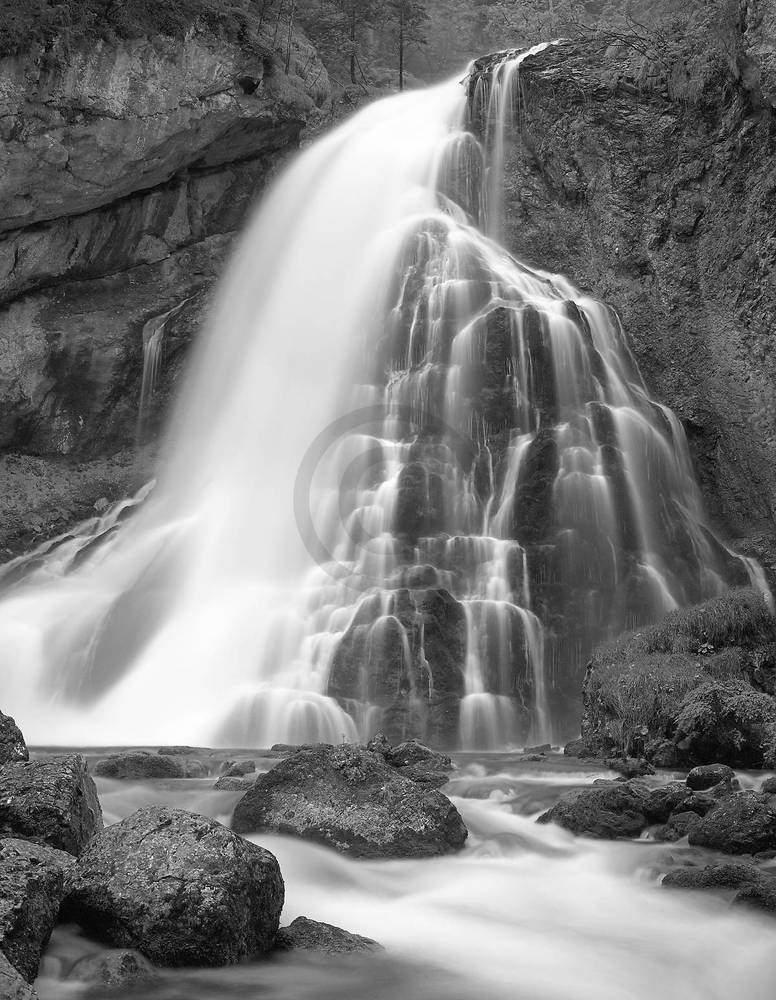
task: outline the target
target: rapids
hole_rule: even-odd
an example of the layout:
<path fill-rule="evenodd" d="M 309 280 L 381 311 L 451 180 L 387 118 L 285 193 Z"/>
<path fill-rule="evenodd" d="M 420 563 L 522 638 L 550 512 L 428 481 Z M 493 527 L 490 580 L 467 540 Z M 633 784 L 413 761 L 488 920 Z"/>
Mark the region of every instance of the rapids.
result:
<path fill-rule="evenodd" d="M 489 748 L 570 737 L 577 729 L 581 672 L 594 642 L 737 584 L 762 582 L 756 566 L 726 549 L 707 525 L 682 428 L 674 415 L 649 397 L 614 311 L 576 289 L 567 279 L 524 266 L 500 245 L 504 151 L 514 126 L 522 54 L 510 53 L 486 75 L 472 67 L 463 79 L 375 103 L 303 152 L 273 187 L 246 231 L 198 345 L 173 415 L 154 487 L 0 569 L 0 653 L 3 709 L 16 715 L 33 743 L 181 742 L 220 745 L 356 740 L 384 727 L 391 737 L 414 734 L 446 746 Z M 144 331 L 146 370 L 138 433 L 163 354 L 164 322 Z"/>
<path fill-rule="evenodd" d="M 351 860 L 305 841 L 273 836 L 253 837 L 278 856 L 287 887 L 282 924 L 302 914 L 378 939 L 387 950 L 379 956 L 290 957 L 218 970 L 176 970 L 165 972 L 159 985 L 142 988 L 143 1000 L 254 1000 L 259 996 L 272 1000 L 480 1000 L 730 1000 L 771 1000 L 776 972 L 776 926 L 772 919 L 729 907 L 723 898 L 666 891 L 658 886 L 660 874 L 690 851 L 687 847 L 645 841 L 608 843 L 575 838 L 556 827 L 535 825 L 534 818 L 566 789 L 609 774 L 555 756 L 549 766 L 520 763 L 507 754 L 458 755 L 459 768 L 447 788 L 470 830 L 469 844 L 460 855 L 434 860 L 376 862 Z M 97 779 L 106 821 L 115 821 L 145 804 L 163 802 L 226 819 L 240 793 L 213 792 L 211 780 L 138 784 Z M 65 977 L 77 958 L 100 950 L 70 927 L 56 930 L 36 984 L 41 1000 L 83 997 L 83 987 Z"/>

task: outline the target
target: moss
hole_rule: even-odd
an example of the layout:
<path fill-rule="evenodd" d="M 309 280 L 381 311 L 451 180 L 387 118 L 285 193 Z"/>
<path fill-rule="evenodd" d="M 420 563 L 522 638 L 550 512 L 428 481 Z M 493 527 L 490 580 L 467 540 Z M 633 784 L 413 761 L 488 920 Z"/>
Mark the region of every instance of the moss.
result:
<path fill-rule="evenodd" d="M 747 682 L 740 680 L 729 680 L 724 682 L 708 681 L 689 693 L 683 701 L 676 716 L 676 740 L 692 762 L 705 762 L 723 760 L 739 767 L 762 767 L 764 762 L 771 765 L 776 729 L 776 702 L 771 696 L 755 691 Z"/>
<path fill-rule="evenodd" d="M 49 47 L 58 36 L 72 42 L 89 40 L 143 37 L 158 34 L 181 38 L 195 24 L 233 39 L 241 38 L 248 27 L 257 27 L 262 15 L 275 19 L 274 7 L 278 5 L 270 0 L 233 0 L 228 5 L 215 0 L 122 0 L 27 0 L 22 4 L 16 0 L 0 0 L 0 56 L 16 54 L 28 51 L 39 45 Z"/>
<path fill-rule="evenodd" d="M 692 699 L 697 692 L 711 690 L 736 692 L 737 700 L 751 694 L 754 701 L 733 700 L 730 709 L 730 737 L 717 748 L 723 756 L 708 759 L 738 760 L 734 752 L 737 739 L 743 744 L 753 741 L 735 720 L 747 711 L 765 713 L 769 705 L 776 711 L 772 696 L 756 691 L 748 679 L 758 676 L 755 669 L 776 637 L 776 619 L 768 610 L 761 595 L 751 590 L 737 590 L 699 605 L 671 613 L 658 624 L 627 634 L 596 648 L 585 680 L 582 736 L 606 753 L 619 752 L 639 755 L 651 740 L 674 740 L 687 762 L 703 762 L 711 751 L 702 748 L 699 726 L 704 718 L 713 729 L 709 713 L 701 713 L 702 700 L 696 704 Z M 696 726 L 692 725 L 692 711 L 698 712 Z"/>

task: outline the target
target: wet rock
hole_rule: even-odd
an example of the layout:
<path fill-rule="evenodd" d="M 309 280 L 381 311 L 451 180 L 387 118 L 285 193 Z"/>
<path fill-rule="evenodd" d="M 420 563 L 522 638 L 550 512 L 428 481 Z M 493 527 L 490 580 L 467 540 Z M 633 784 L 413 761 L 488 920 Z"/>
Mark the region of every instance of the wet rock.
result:
<path fill-rule="evenodd" d="M 241 777 L 234 777 L 226 775 L 221 775 L 213 786 L 215 790 L 232 792 L 239 791 L 245 792 L 251 788 L 255 782 L 255 778 Z"/>
<path fill-rule="evenodd" d="M 460 849 L 466 840 L 467 830 L 453 804 L 438 791 L 426 788 L 400 774 L 388 765 L 382 756 L 360 747 L 344 745 L 334 748 L 316 748 L 300 752 L 279 763 L 273 770 L 260 776 L 253 787 L 237 805 L 232 824 L 234 830 L 241 833 L 268 830 L 312 839 L 348 854 L 365 857 L 418 857 L 445 854 Z"/>
<path fill-rule="evenodd" d="M 696 812 L 688 811 L 681 811 L 672 814 L 664 825 L 656 829 L 653 833 L 654 838 L 661 841 L 674 842 L 688 836 L 691 831 L 701 822 L 701 818 Z"/>
<path fill-rule="evenodd" d="M 758 881 L 743 887 L 736 895 L 733 900 L 733 904 L 745 906 L 771 913 L 776 913 L 776 881 L 771 877 L 763 877 Z"/>
<path fill-rule="evenodd" d="M 605 762 L 607 767 L 621 774 L 627 779 L 654 774 L 656 769 L 645 759 L 641 758 L 626 758 L 608 758 Z"/>
<path fill-rule="evenodd" d="M 594 758 L 598 756 L 597 752 L 589 743 L 585 738 L 578 738 L 567 743 L 564 748 L 564 755 L 583 759 L 588 758 Z"/>
<path fill-rule="evenodd" d="M 214 820 L 178 809 L 148 806 L 104 831 L 89 847 L 68 876 L 62 917 L 80 923 L 89 934 L 116 947 L 137 949 L 158 966 L 214 966 L 229 965 L 272 948 L 284 899 L 284 886 L 278 863 L 271 853 L 239 837 Z"/>
<path fill-rule="evenodd" d="M 24 979 L 10 962 L 6 958 L 0 951 L 0 997 L 4 1000 L 37 1000 L 37 995 L 31 986 Z"/>
<path fill-rule="evenodd" d="M 733 854 L 752 854 L 776 848 L 776 805 L 768 796 L 753 792 L 747 791 L 730 795 L 716 803 L 689 835 L 689 844 Z"/>
<path fill-rule="evenodd" d="M 0 765 L 9 762 L 29 760 L 29 753 L 21 731 L 12 717 L 5 715 L 0 710 Z"/>
<path fill-rule="evenodd" d="M 160 978 L 157 971 L 141 953 L 131 950 L 119 949 L 102 952 L 82 958 L 73 966 L 68 975 L 68 980 L 75 980 L 113 989 L 120 989 L 154 981 Z"/>
<path fill-rule="evenodd" d="M 771 795 L 776 794 L 776 776 L 772 776 L 764 780 L 761 787 L 761 792 Z"/>
<path fill-rule="evenodd" d="M 523 754 L 544 754 L 552 751 L 552 745 L 548 743 L 535 746 L 527 746 L 523 748 Z"/>
<path fill-rule="evenodd" d="M 644 810 L 646 796 L 642 790 L 621 782 L 611 782 L 566 792 L 559 801 L 538 819 L 539 823 L 556 823 L 575 834 L 598 838 L 612 839 L 624 837 L 631 838 L 638 836 L 648 823 Z"/>
<path fill-rule="evenodd" d="M 687 789 L 684 783 L 672 782 L 667 785 L 651 790 L 645 800 L 643 809 L 648 821 L 655 823 L 665 823 L 669 817 L 687 798 Z"/>
<path fill-rule="evenodd" d="M 126 780 L 140 780 L 182 778 L 187 777 L 186 766 L 174 757 L 140 751 L 131 751 L 113 754 L 95 764 L 93 770 L 94 776 Z"/>
<path fill-rule="evenodd" d="M 318 744 L 285 744 L 279 743 L 273 745 L 270 749 L 269 756 L 274 757 L 287 757 L 302 751 L 319 749 L 322 748 L 333 749 L 333 744 L 320 743 Z"/>
<path fill-rule="evenodd" d="M 232 762 L 225 762 L 223 773 L 223 777 L 242 777 L 248 774 L 255 772 L 256 769 L 255 760 L 248 760 L 231 763 Z"/>
<path fill-rule="evenodd" d="M 102 813 L 94 783 L 87 771 L 85 761 L 79 754 L 66 757 L 9 763 L 0 768 L 0 837 L 12 837 L 39 842 L 75 855 L 79 854 L 103 827 Z"/>
<path fill-rule="evenodd" d="M 41 956 L 57 920 L 64 891 L 64 871 L 74 862 L 70 855 L 43 845 L 15 839 L 0 840 L 0 950 L 25 980 L 32 983 L 37 975 Z M 6 994 L 0 988 L 0 996 L 5 998 Z"/>
<path fill-rule="evenodd" d="M 277 951 L 300 950 L 336 954 L 383 951 L 382 945 L 372 939 L 352 933 L 330 924 L 312 920 L 306 917 L 298 917 L 290 925 L 279 930 L 275 944 Z"/>
<path fill-rule="evenodd" d="M 691 889 L 724 888 L 724 889 L 737 888 L 759 881 L 762 876 L 755 866 L 748 864 L 726 863 L 701 867 L 691 867 L 677 869 L 666 874 L 661 883 L 664 887 Z"/>
<path fill-rule="evenodd" d="M 682 757 L 675 745 L 668 740 L 663 738 L 650 741 L 645 747 L 644 754 L 646 759 L 652 763 L 656 768 L 661 768 L 672 769 L 681 766 Z"/>
<path fill-rule="evenodd" d="M 689 788 L 695 790 L 704 790 L 709 789 L 721 782 L 731 783 L 735 778 L 735 773 L 732 768 L 724 764 L 709 764 L 695 767 L 687 775 L 686 783 Z"/>
<path fill-rule="evenodd" d="M 384 760 L 400 774 L 414 781 L 433 787 L 440 787 L 449 781 L 449 773 L 454 767 L 451 757 L 431 749 L 416 739 L 407 740 L 393 747 L 383 733 L 377 733 L 367 745 L 367 749 L 383 756 Z"/>

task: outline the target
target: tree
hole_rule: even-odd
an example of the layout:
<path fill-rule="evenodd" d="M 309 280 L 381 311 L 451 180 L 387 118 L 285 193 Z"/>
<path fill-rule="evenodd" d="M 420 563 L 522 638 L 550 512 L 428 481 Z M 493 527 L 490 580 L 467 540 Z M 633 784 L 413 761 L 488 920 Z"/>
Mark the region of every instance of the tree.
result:
<path fill-rule="evenodd" d="M 403 91 L 405 80 L 405 57 L 407 49 L 412 46 L 421 46 L 427 44 L 426 27 L 429 20 L 429 16 L 422 0 L 390 0 L 389 8 L 396 27 L 399 59 L 399 88 Z"/>
<path fill-rule="evenodd" d="M 300 0 L 298 5 L 300 18 L 306 31 L 329 65 L 341 66 L 343 62 L 343 52 L 351 83 L 358 83 L 358 74 L 361 70 L 360 47 L 365 31 L 373 25 L 379 6 L 379 0 Z"/>

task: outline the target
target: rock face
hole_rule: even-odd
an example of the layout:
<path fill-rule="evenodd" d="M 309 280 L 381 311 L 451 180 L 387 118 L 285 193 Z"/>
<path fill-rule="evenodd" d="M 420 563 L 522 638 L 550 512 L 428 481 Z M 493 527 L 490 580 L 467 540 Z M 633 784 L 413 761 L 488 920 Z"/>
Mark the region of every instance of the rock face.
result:
<path fill-rule="evenodd" d="M 69 874 L 63 917 L 80 923 L 89 934 L 118 947 L 137 949 L 159 966 L 217 966 L 231 964 L 272 948 L 284 899 L 284 886 L 278 863 L 272 854 L 242 839 L 213 820 L 181 810 L 151 807 L 139 810 L 95 839 Z"/>
<path fill-rule="evenodd" d="M 361 748 L 346 745 L 333 748 L 321 748 L 302 751 L 280 762 L 273 770 L 261 776 L 235 808 L 232 825 L 237 832 L 246 833 L 261 830 L 270 830 L 318 841 L 344 853 L 362 857 L 419 857 L 445 854 L 463 848 L 468 831 L 450 800 L 436 790 L 425 788 L 391 768 L 380 755 Z"/>
<path fill-rule="evenodd" d="M 772 0 L 755 0 L 727 6 L 716 1 L 707 8 L 719 13 L 726 55 L 696 61 L 672 75 L 660 61 L 623 44 L 569 43 L 552 46 L 522 62 L 519 79 L 519 123 L 506 138 L 503 237 L 510 250 L 534 266 L 563 273 L 617 309 L 650 393 L 675 411 L 686 430 L 707 503 L 719 525 L 735 537 L 763 532 L 771 549 L 776 498 L 776 361 L 769 345 L 776 320 L 776 248 L 773 242 L 773 167 L 776 139 L 772 126 L 776 77 L 774 70 L 774 10 Z"/>
<path fill-rule="evenodd" d="M 375 940 L 352 933 L 330 924 L 311 920 L 305 917 L 298 917 L 290 925 L 279 930 L 275 945 L 276 949 L 284 951 L 297 950 L 319 952 L 327 954 L 339 954 L 382 951 L 382 947 Z"/>
<path fill-rule="evenodd" d="M 42 845 L 14 839 L 2 839 L 0 843 L 0 951 L 26 981 L 33 982 L 37 975 L 41 956 L 57 920 L 64 891 L 64 871 L 74 862 L 70 855 Z M 0 995 L 4 998 L 8 995 L 0 989 Z M 3 972 L 0 968 L 0 984 Z"/>
<path fill-rule="evenodd" d="M 14 719 L 5 715 L 0 710 L 0 765 L 10 762 L 29 760 L 29 753 L 23 736 Z"/>
<path fill-rule="evenodd" d="M 181 38 L 151 37 L 79 43 L 61 38 L 46 48 L 0 59 L 0 355 L 0 448 L 70 462 L 97 459 L 94 476 L 112 475 L 116 490 L 127 490 L 123 470 L 106 469 L 103 458 L 135 443 L 144 345 L 159 331 L 164 340 L 162 378 L 141 432 L 153 437 L 187 344 L 200 321 L 210 285 L 219 272 L 234 235 L 275 166 L 297 144 L 303 127 L 328 101 L 328 78 L 311 45 L 297 32 L 284 36 L 282 55 L 266 28 L 247 27 L 238 43 L 198 25 Z M 8 496 L 0 547 L 24 536 L 25 498 Z M 92 504 L 90 480 L 87 466 L 82 490 Z M 49 517 L 45 498 L 37 497 L 43 517 Z"/>
<path fill-rule="evenodd" d="M 74 855 L 80 854 L 91 840 L 103 827 L 102 813 L 93 780 L 87 772 L 84 760 L 78 754 L 66 757 L 11 763 L 0 768 L 0 836 L 18 838 L 43 843 Z"/>

